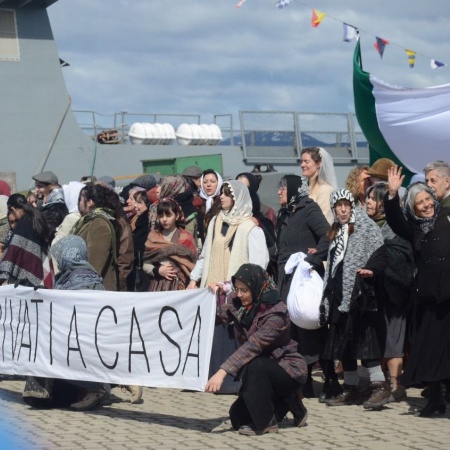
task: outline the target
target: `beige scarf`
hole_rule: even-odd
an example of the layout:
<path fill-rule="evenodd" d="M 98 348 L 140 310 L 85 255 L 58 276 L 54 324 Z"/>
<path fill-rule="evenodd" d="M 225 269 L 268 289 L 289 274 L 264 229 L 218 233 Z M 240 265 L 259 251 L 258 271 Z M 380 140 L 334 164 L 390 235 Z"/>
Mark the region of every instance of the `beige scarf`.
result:
<path fill-rule="evenodd" d="M 248 238 L 250 231 L 257 225 L 250 218 L 237 225 L 236 225 L 231 253 L 228 247 L 227 250 L 228 257 L 226 263 L 224 253 L 219 254 L 212 251 L 205 251 L 204 268 L 200 287 L 207 287 L 209 282 L 227 281 L 231 280 L 231 278 L 237 271 L 241 265 L 249 262 L 249 253 Z M 213 243 L 220 235 L 225 241 L 226 237 L 221 236 L 221 226 L 215 229 L 217 221 L 221 221 L 220 214 L 211 221 L 205 243 L 205 249 L 212 249 Z M 230 236 L 230 229 L 235 226 L 231 226 L 226 235 Z M 216 232 L 214 239 L 211 236 Z M 219 274 L 219 264 L 221 268 Z"/>
<path fill-rule="evenodd" d="M 229 266 L 231 253 L 230 248 L 230 243 L 236 233 L 238 225 L 230 225 L 225 236 L 221 233 L 223 222 L 221 215 L 219 213 L 215 220 L 213 233 L 214 239 L 212 239 L 211 254 L 215 255 L 214 260 L 210 262 L 206 283 L 207 287 L 211 282 L 216 282 L 225 281 Z"/>

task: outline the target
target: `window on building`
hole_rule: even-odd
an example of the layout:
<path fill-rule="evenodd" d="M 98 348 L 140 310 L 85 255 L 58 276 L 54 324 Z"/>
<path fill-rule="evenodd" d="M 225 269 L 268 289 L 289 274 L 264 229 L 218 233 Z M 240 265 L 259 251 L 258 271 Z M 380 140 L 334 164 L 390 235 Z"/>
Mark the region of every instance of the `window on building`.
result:
<path fill-rule="evenodd" d="M 15 11 L 13 10 L 0 9 L 0 60 L 7 61 L 19 61 L 20 59 L 19 45 L 17 33 L 17 29 Z"/>

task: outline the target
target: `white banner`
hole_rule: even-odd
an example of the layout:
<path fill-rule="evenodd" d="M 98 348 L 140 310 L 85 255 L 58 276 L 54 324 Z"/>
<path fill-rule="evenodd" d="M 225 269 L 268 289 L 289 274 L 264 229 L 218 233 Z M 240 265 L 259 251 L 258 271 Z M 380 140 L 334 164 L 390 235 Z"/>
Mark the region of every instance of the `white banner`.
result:
<path fill-rule="evenodd" d="M 215 299 L 213 294 L 206 289 L 149 293 L 133 293 L 102 291 L 71 291 L 35 289 L 9 286 L 0 287 L 0 373 L 14 375 L 30 375 L 42 377 L 104 382 L 118 384 L 203 390 L 207 382 L 215 318 Z"/>

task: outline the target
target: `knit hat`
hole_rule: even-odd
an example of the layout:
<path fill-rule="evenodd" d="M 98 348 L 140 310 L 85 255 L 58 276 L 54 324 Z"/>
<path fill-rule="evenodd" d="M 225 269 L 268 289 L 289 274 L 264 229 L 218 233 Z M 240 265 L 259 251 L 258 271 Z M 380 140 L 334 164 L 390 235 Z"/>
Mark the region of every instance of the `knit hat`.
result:
<path fill-rule="evenodd" d="M 201 177 L 203 172 L 202 171 L 199 166 L 189 166 L 184 169 L 181 175 L 185 176 L 186 177 L 199 178 Z"/>
<path fill-rule="evenodd" d="M 45 184 L 55 184 L 55 185 L 59 184 L 59 182 L 58 178 L 53 172 L 49 171 L 45 171 L 40 173 L 33 176 L 32 179 L 38 182 Z"/>
<path fill-rule="evenodd" d="M 109 185 L 111 187 L 115 188 L 115 182 L 114 178 L 113 178 L 109 176 L 103 176 L 99 178 L 98 177 L 98 181 L 105 184 Z"/>
<path fill-rule="evenodd" d="M 147 191 L 156 186 L 157 183 L 156 178 L 152 175 L 147 174 L 139 177 L 134 180 L 129 184 L 132 186 L 136 186 L 144 188 Z"/>
<path fill-rule="evenodd" d="M 395 165 L 395 162 L 390 159 L 386 158 L 380 158 L 369 168 L 368 172 L 371 176 L 379 178 L 386 181 L 388 180 L 388 171 L 391 167 Z"/>

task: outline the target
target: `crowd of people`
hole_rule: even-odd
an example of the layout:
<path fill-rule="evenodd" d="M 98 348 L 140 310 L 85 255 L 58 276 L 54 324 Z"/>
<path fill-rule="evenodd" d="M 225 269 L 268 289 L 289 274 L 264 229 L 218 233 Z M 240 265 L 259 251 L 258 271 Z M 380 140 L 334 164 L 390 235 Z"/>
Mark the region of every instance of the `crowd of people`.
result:
<path fill-rule="evenodd" d="M 217 310 L 207 392 L 238 395 L 230 410 L 231 425 L 243 435 L 256 435 L 278 431 L 278 424 L 290 411 L 298 428 L 306 425 L 308 415 L 302 399 L 316 397 L 328 407 L 361 404 L 367 409 L 381 409 L 386 403 L 406 400 L 408 386 L 421 386 L 427 402 L 417 415 L 427 417 L 445 412 L 450 396 L 450 285 L 446 280 L 450 262 L 450 165 L 442 160 L 431 163 L 407 185 L 402 201 L 398 194 L 406 178 L 392 160 L 381 158 L 370 167 L 358 166 L 350 171 L 343 187 L 338 186 L 331 155 L 321 147 L 303 148 L 299 174 L 283 175 L 278 184 L 279 211 L 260 202 L 258 175 L 246 171 L 227 181 L 214 169 L 189 166 L 180 174 L 166 176 L 142 175 L 120 189 L 112 177 L 90 177 L 61 186 L 53 171 L 34 175 L 35 188 L 26 195 L 11 192 L 7 184 L 0 180 L 0 283 L 59 289 L 93 289 L 148 292 L 208 288 L 216 294 Z M 31 406 L 68 406 L 76 410 L 89 410 L 109 401 L 112 386 L 101 383 L 27 378 L 23 397 Z M 287 305 L 294 275 L 285 269 L 290 257 L 301 252 L 305 255 L 304 262 L 323 279 L 323 290 L 315 329 L 303 329 L 290 321 Z M 361 389 L 358 377 L 358 360 L 367 369 L 370 385 Z M 322 392 L 315 392 L 311 376 L 314 369 L 323 371 Z M 142 386 L 124 386 L 134 403 L 142 400 Z"/>

